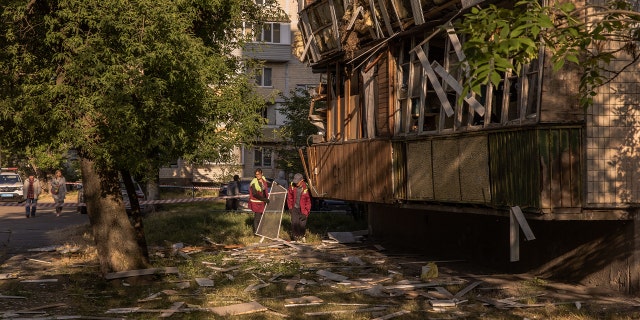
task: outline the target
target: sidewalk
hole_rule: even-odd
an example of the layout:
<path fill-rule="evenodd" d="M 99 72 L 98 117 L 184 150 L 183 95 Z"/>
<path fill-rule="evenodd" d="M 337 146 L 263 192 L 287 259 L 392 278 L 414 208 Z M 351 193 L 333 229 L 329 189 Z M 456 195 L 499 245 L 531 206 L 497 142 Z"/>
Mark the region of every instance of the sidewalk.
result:
<path fill-rule="evenodd" d="M 78 214 L 75 207 L 65 207 L 60 217 L 56 217 L 54 207 L 38 208 L 35 218 L 26 218 L 24 206 L 2 206 L 0 209 L 0 260 L 6 260 L 5 255 L 11 255 L 24 252 L 31 248 L 42 247 L 59 244 L 54 242 L 53 230 L 65 229 L 71 226 L 90 223 L 87 215 Z"/>

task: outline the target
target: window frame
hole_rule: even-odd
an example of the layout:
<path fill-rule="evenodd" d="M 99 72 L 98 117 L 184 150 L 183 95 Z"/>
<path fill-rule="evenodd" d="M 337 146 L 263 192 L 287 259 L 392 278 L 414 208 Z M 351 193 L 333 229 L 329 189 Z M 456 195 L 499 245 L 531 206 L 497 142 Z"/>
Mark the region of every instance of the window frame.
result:
<path fill-rule="evenodd" d="M 254 159 L 253 161 L 254 167 L 270 168 L 273 166 L 274 160 L 273 162 L 274 151 L 272 148 L 266 147 L 254 147 Z"/>
<path fill-rule="evenodd" d="M 265 87 L 269 88 L 273 87 L 273 68 L 267 67 L 262 67 L 258 73 L 256 75 L 256 83 L 258 87 Z"/>

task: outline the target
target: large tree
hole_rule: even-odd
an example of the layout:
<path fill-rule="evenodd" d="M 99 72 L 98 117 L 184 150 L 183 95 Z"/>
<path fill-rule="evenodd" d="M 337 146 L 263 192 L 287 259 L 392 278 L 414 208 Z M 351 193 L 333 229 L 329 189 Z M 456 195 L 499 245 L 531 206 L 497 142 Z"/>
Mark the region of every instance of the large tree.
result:
<path fill-rule="evenodd" d="M 88 212 L 104 273 L 144 267 L 148 264 L 144 246 L 144 235 L 136 234 L 134 227 L 141 231 L 140 219 L 133 225 L 128 218 L 121 198 L 119 176 L 141 175 L 169 160 L 181 157 L 195 161 L 199 159 L 224 159 L 236 144 L 258 134 L 262 122 L 259 111 L 264 102 L 253 90 L 251 77 L 243 71 L 244 63 L 230 53 L 243 43 L 242 21 L 260 22 L 262 14 L 270 14 L 250 0 L 146 0 L 130 1 L 108 0 L 40 0 L 36 1 L 0 0 L 0 64 L 0 145 L 7 149 L 17 149 L 67 146 L 75 149 L 80 157 Z"/>

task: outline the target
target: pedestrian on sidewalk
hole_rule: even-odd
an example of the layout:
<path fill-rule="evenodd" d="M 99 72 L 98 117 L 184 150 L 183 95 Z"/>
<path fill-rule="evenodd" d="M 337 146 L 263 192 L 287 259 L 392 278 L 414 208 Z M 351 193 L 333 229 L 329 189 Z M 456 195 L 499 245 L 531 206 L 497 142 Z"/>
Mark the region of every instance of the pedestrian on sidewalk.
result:
<path fill-rule="evenodd" d="M 34 218 L 36 214 L 37 201 L 40 193 L 41 193 L 41 187 L 40 183 L 37 178 L 34 177 L 34 175 L 29 175 L 28 179 L 24 181 L 23 191 L 25 194 L 25 205 L 26 217 L 29 218 L 31 217 Z"/>
<path fill-rule="evenodd" d="M 50 191 L 53 198 L 55 202 L 55 208 L 56 216 L 60 216 L 64 204 L 64 200 L 66 195 L 66 179 L 62 174 L 61 170 L 56 170 L 55 174 L 51 181 L 51 187 Z"/>
<path fill-rule="evenodd" d="M 306 184 L 301 173 L 296 173 L 287 191 L 287 203 L 291 216 L 291 237 L 293 241 L 300 241 L 305 242 L 306 226 L 307 218 L 311 209 L 311 198 Z"/>

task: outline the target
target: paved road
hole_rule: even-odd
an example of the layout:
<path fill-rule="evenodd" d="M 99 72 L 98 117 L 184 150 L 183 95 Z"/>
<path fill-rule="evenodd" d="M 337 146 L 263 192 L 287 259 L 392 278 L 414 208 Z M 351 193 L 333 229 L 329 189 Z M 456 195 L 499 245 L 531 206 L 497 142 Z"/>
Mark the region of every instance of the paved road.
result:
<path fill-rule="evenodd" d="M 31 248 L 37 248 L 60 244 L 62 243 L 54 243 L 50 233 L 52 230 L 61 229 L 74 225 L 89 224 L 89 220 L 87 215 L 78 214 L 75 207 L 65 207 L 60 217 L 55 217 L 55 212 L 53 207 L 38 208 L 35 218 L 26 218 L 24 206 L 0 206 L 0 250 L 7 254 L 14 254 L 24 252 Z"/>

